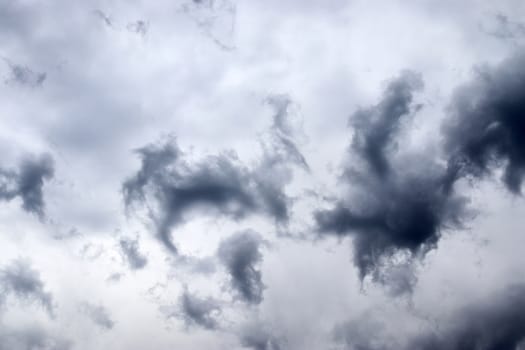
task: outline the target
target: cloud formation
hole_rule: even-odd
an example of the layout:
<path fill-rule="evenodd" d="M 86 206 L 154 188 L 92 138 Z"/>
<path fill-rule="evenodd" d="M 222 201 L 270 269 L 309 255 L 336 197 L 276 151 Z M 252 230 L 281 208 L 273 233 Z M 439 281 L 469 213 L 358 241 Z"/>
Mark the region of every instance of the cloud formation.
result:
<path fill-rule="evenodd" d="M 4 301 L 6 297 L 13 296 L 23 302 L 40 304 L 43 307 L 50 317 L 54 317 L 54 308 L 52 295 L 45 290 L 44 284 L 40 278 L 39 272 L 31 267 L 27 261 L 21 260 L 14 260 L 0 270 L 0 302 Z"/>
<path fill-rule="evenodd" d="M 148 260 L 146 256 L 140 252 L 139 245 L 139 239 L 122 238 L 119 241 L 119 245 L 121 254 L 128 265 L 132 270 L 138 270 L 143 268 L 148 264 Z"/>
<path fill-rule="evenodd" d="M 263 242 L 261 236 L 257 233 L 253 231 L 245 231 L 236 233 L 230 237 L 222 241 L 218 250 L 218 256 L 221 262 L 225 267 L 229 275 L 231 287 L 237 297 L 246 302 L 252 304 L 259 304 L 263 299 L 263 292 L 265 287 L 262 281 L 262 275 L 257 266 L 262 260 L 262 254 L 260 249 Z"/>
<path fill-rule="evenodd" d="M 101 328 L 105 330 L 110 330 L 114 327 L 115 323 L 111 317 L 108 310 L 104 306 L 100 305 L 96 305 L 88 302 L 84 302 L 79 307 L 80 311 L 84 314 L 95 324 Z"/>
<path fill-rule="evenodd" d="M 394 154 L 393 145 L 404 121 L 418 106 L 412 106 L 413 96 L 416 91 L 422 88 L 423 83 L 419 75 L 407 70 L 387 85 L 379 103 L 374 106 L 359 110 L 351 117 L 350 122 L 354 128 L 354 136 L 350 150 L 350 156 L 357 155 L 357 160 L 350 158 L 342 180 L 355 190 L 349 197 L 338 200 L 332 209 L 316 211 L 314 215 L 320 235 L 350 236 L 354 237 L 354 259 L 362 280 L 367 275 L 377 276 L 382 260 L 400 251 L 407 251 L 413 255 L 422 254 L 435 247 L 444 228 L 460 226 L 465 212 L 465 198 L 454 193 L 453 186 L 455 178 L 451 177 L 449 170 L 432 159 L 431 155 L 405 155 L 399 161 Z"/>
<path fill-rule="evenodd" d="M 516 194 L 521 193 L 521 187 L 525 174 L 525 52 L 521 50 L 511 56 L 496 67 L 483 67 L 479 68 L 476 80 L 458 89 L 450 106 L 450 115 L 443 129 L 446 136 L 446 149 L 451 155 L 450 161 L 451 167 L 456 167 L 461 176 L 483 177 L 492 173 L 498 168 L 503 168 L 503 174 L 502 179 L 508 190 Z"/>
<path fill-rule="evenodd" d="M 271 96 L 268 101 L 275 111 L 272 126 L 261 142 L 263 153 L 260 159 L 253 168 L 246 166 L 239 160 L 234 152 L 223 152 L 216 155 L 210 155 L 201 160 L 191 160 L 178 146 L 173 136 L 158 144 L 150 144 L 135 151 L 141 159 L 141 167 L 137 173 L 124 182 L 122 189 L 126 206 L 130 208 L 135 204 L 144 205 L 148 208 L 150 216 L 157 228 L 157 236 L 172 253 L 177 251 L 171 239 L 171 230 L 183 223 L 192 212 L 224 216 L 238 220 L 254 214 L 263 214 L 280 224 L 286 224 L 290 217 L 290 207 L 291 201 L 285 193 L 285 187 L 292 179 L 292 169 L 295 165 L 308 170 L 308 164 L 296 145 L 293 126 L 289 121 L 288 109 L 291 102 L 287 96 Z"/>
<path fill-rule="evenodd" d="M 212 298 L 202 298 L 192 294 L 186 289 L 185 289 L 179 300 L 179 306 L 177 314 L 184 322 L 187 327 L 195 326 L 199 326 L 205 329 L 211 330 L 216 329 L 219 325 L 217 318 L 221 313 L 221 307 L 219 301 Z"/>
<path fill-rule="evenodd" d="M 54 174 L 54 163 L 52 157 L 46 153 L 38 157 L 31 156 L 24 159 L 17 170 L 0 168 L 0 200 L 9 201 L 17 197 L 22 200 L 22 208 L 26 211 L 34 214 L 41 218 L 44 218 L 45 200 L 44 202 L 43 189 L 44 183 L 52 178 Z"/>
<path fill-rule="evenodd" d="M 521 286 L 513 286 L 493 299 L 481 305 L 469 305 L 458 311 L 453 319 L 443 325 L 442 330 L 420 335 L 408 342 L 407 350 L 414 350 L 418 349 L 427 350 L 472 350 L 521 349 L 525 342 L 525 288 Z"/>

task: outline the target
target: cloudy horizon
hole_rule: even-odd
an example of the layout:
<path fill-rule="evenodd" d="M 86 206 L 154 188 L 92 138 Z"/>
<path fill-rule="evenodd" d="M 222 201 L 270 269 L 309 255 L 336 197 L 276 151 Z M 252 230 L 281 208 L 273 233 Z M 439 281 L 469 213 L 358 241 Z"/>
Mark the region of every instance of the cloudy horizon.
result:
<path fill-rule="evenodd" d="M 83 2 L 28 0 L 0 0 L 0 177 L 0 350 L 176 349 L 251 349 L 255 350 L 342 349 L 364 350 L 525 349 L 524 198 L 525 148 L 525 3 L 514 0 L 421 1 L 309 0 L 264 1 L 208 0 L 144 1 L 98 0 Z"/>

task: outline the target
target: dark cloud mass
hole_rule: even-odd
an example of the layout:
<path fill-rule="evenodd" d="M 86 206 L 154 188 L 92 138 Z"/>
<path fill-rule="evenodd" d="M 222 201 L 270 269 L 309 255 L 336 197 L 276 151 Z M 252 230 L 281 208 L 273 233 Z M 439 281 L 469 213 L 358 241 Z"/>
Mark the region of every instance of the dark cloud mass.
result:
<path fill-rule="evenodd" d="M 382 258 L 393 254 L 400 250 L 406 250 L 413 254 L 424 253 L 436 246 L 443 228 L 460 225 L 463 216 L 465 199 L 453 193 L 452 181 L 448 170 L 425 155 L 411 155 L 395 162 L 392 146 L 399 131 L 403 120 L 412 110 L 413 93 L 422 87 L 421 79 L 418 74 L 407 71 L 389 83 L 379 103 L 373 107 L 357 111 L 351 118 L 351 123 L 354 127 L 354 135 L 351 151 L 359 156 L 357 160 L 351 159 L 342 179 L 351 186 L 356 186 L 355 193 L 348 198 L 339 200 L 333 209 L 317 211 L 315 217 L 319 231 L 324 235 L 329 233 L 341 237 L 350 235 L 354 237 L 355 262 L 362 278 L 369 274 L 375 275 Z M 365 163 L 359 168 L 355 168 L 360 162 Z"/>
<path fill-rule="evenodd" d="M 456 93 L 450 107 L 450 119 L 445 123 L 444 130 L 446 137 L 446 149 L 451 155 L 450 164 L 463 176 L 471 175 L 478 177 L 489 174 L 496 168 L 503 167 L 503 181 L 508 189 L 514 193 L 520 193 L 523 179 L 525 175 L 525 51 L 522 50 L 504 61 L 496 68 L 485 67 L 479 68 L 477 80 L 459 89 Z"/>
<path fill-rule="evenodd" d="M 142 162 L 140 170 L 123 184 L 124 200 L 128 209 L 136 203 L 148 206 L 149 214 L 156 225 L 158 237 L 170 251 L 177 252 L 171 238 L 171 230 L 184 222 L 189 214 L 197 209 L 203 213 L 227 216 L 237 221 L 253 214 L 264 214 L 280 224 L 286 224 L 290 216 L 290 200 L 285 192 L 285 187 L 292 179 L 292 165 L 297 165 L 308 171 L 308 165 L 295 143 L 292 126 L 288 124 L 288 107 L 291 102 L 287 97 L 277 96 L 268 100 L 275 111 L 274 124 L 261 142 L 263 153 L 259 162 L 252 168 L 243 165 L 233 152 L 226 152 L 208 156 L 199 161 L 193 161 L 181 150 L 172 136 L 160 144 L 151 144 L 136 151 Z M 148 198 L 153 198 L 153 203 L 148 202 Z"/>
<path fill-rule="evenodd" d="M 52 178 L 54 174 L 54 166 L 53 160 L 50 155 L 45 154 L 39 157 L 29 157 L 22 161 L 18 170 L 4 169 L 0 168 L 0 199 L 10 201 L 16 197 L 20 197 L 23 209 L 42 218 L 44 215 L 45 204 L 43 196 L 43 190 L 44 182 Z"/>
<path fill-rule="evenodd" d="M 460 310 L 455 318 L 443 325 L 440 330 L 418 336 L 409 342 L 407 350 L 461 350 L 521 350 L 525 344 L 525 288 L 521 286 L 514 286 L 503 292 L 494 300 L 490 300 L 484 305 L 471 305 Z"/>
<path fill-rule="evenodd" d="M 221 242 L 218 251 L 218 257 L 227 270 L 230 277 L 230 283 L 233 290 L 240 299 L 248 303 L 257 304 L 261 302 L 263 298 L 263 292 L 265 287 L 262 281 L 262 275 L 257 266 L 262 260 L 262 254 L 260 250 L 262 239 L 256 232 L 250 231 L 243 231 L 235 234 Z"/>
<path fill-rule="evenodd" d="M 9 296 L 13 296 L 22 301 L 30 303 L 36 303 L 41 305 L 51 317 L 54 317 L 54 308 L 52 295 L 45 291 L 44 284 L 40 278 L 39 272 L 33 269 L 28 262 L 21 260 L 15 260 L 0 270 L 0 301 L 4 301 Z"/>
<path fill-rule="evenodd" d="M 146 256 L 140 252 L 139 247 L 139 243 L 138 239 L 121 238 L 119 242 L 120 249 L 123 257 L 129 266 L 133 270 L 138 270 L 143 268 L 147 265 L 148 261 Z"/>

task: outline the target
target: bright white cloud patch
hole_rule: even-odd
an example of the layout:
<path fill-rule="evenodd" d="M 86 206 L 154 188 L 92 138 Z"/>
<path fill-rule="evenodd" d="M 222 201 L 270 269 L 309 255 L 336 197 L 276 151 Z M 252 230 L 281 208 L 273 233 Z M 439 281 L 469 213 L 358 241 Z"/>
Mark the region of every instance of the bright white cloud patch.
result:
<path fill-rule="evenodd" d="M 525 3 L 518 1 L 296 1 L 179 0 L 175 1 L 72 1 L 7 0 L 0 3 L 0 241 L 0 349 L 244 349 L 267 350 L 324 349 L 525 349 L 524 202 L 525 152 Z"/>

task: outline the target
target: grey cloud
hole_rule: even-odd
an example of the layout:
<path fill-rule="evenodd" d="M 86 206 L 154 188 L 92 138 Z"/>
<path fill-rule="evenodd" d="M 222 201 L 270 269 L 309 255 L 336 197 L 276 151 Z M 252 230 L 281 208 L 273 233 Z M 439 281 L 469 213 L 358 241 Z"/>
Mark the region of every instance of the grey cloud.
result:
<path fill-rule="evenodd" d="M 511 20 L 508 16 L 501 13 L 497 13 L 494 17 L 494 23 L 489 28 L 485 28 L 482 25 L 482 29 L 488 34 L 495 37 L 500 39 L 507 40 L 517 39 L 525 37 L 525 24 L 523 23 Z"/>
<path fill-rule="evenodd" d="M 422 87 L 420 76 L 412 72 L 403 72 L 398 78 L 391 81 L 384 92 L 380 103 L 373 107 L 359 110 L 351 119 L 355 133 L 351 149 L 364 164 L 360 169 L 356 169 L 354 161 L 346 168 L 343 180 L 349 184 L 356 186 L 355 194 L 337 201 L 334 208 L 315 212 L 315 219 L 321 235 L 331 234 L 339 237 L 354 236 L 354 259 L 362 279 L 367 275 L 377 276 L 381 261 L 401 251 L 406 251 L 413 255 L 423 254 L 435 247 L 444 228 L 451 227 L 460 227 L 466 212 L 465 205 L 466 199 L 454 193 L 452 186 L 455 178 L 450 176 L 450 170 L 432 159 L 431 155 L 408 155 L 395 162 L 392 147 L 404 116 L 410 114 L 414 91 Z"/>
<path fill-rule="evenodd" d="M 146 256 L 140 252 L 138 239 L 122 238 L 119 241 L 120 251 L 123 257 L 131 269 L 136 270 L 144 268 L 147 264 L 148 260 Z"/>
<path fill-rule="evenodd" d="M 126 27 L 127 30 L 134 33 L 144 36 L 146 35 L 149 29 L 149 24 L 147 21 L 141 20 L 136 20 L 136 21 L 128 23 Z"/>
<path fill-rule="evenodd" d="M 202 213 L 220 215 L 239 220 L 253 214 L 264 214 L 275 220 L 277 224 L 285 224 L 289 221 L 291 201 L 285 193 L 285 188 L 292 178 L 292 165 L 298 165 L 304 168 L 308 168 L 306 161 L 295 144 L 292 132 L 286 121 L 289 101 L 285 99 L 278 100 L 274 98 L 271 103 L 276 109 L 273 127 L 261 142 L 263 154 L 259 162 L 252 168 L 243 165 L 231 151 L 208 156 L 200 161 L 192 161 L 178 146 L 174 137 L 170 137 L 163 143 L 151 144 L 135 151 L 141 157 L 141 167 L 136 174 L 124 182 L 122 190 L 126 207 L 131 209 L 134 204 L 144 205 L 149 211 L 149 215 L 156 225 L 158 238 L 171 252 L 177 252 L 171 237 L 171 230 L 184 222 L 189 214 L 197 210 Z"/>
<path fill-rule="evenodd" d="M 192 209 L 198 208 L 238 219 L 258 210 L 260 205 L 255 195 L 256 191 L 256 184 L 249 174 L 248 170 L 231 157 L 225 154 L 210 156 L 202 162 L 194 164 L 190 164 L 183 159 L 183 154 L 172 139 L 163 145 L 150 145 L 137 151 L 142 159 L 142 167 L 136 175 L 124 183 L 123 189 L 125 201 L 128 206 L 138 200 L 145 202 L 147 186 L 151 187 L 155 199 L 159 207 L 156 213 L 151 211 L 150 215 L 156 224 L 158 237 L 170 251 L 177 252 L 171 240 L 171 229 L 184 221 L 185 215 Z"/>
<path fill-rule="evenodd" d="M 478 78 L 469 84 L 458 89 L 450 107 L 450 116 L 443 128 L 446 139 L 446 149 L 451 155 L 450 166 L 462 176 L 482 177 L 492 173 L 495 168 L 504 168 L 503 182 L 512 193 L 520 193 L 523 180 L 525 173 L 525 51 L 521 50 L 496 67 L 480 67 Z"/>
<path fill-rule="evenodd" d="M 35 326 L 21 329 L 11 329 L 7 327 L 3 327 L 0 331 L 0 350 L 68 350 L 73 348 L 73 343 L 70 341 L 59 336 L 55 336 L 44 329 Z"/>
<path fill-rule="evenodd" d="M 102 10 L 98 9 L 93 11 L 94 15 L 95 15 L 103 21 L 105 25 L 109 27 L 113 27 L 113 22 L 110 17 L 110 16 L 103 12 Z"/>
<path fill-rule="evenodd" d="M 423 82 L 420 75 L 412 71 L 405 71 L 398 77 L 390 82 L 383 94 L 380 102 L 376 106 L 358 110 L 350 119 L 350 123 L 354 129 L 354 134 L 352 150 L 361 156 L 366 164 L 375 175 L 382 177 L 388 175 L 389 171 L 388 151 L 388 147 L 393 145 L 393 139 L 397 134 L 401 125 L 402 118 L 407 116 L 411 111 L 413 94 L 423 88 Z"/>
<path fill-rule="evenodd" d="M 112 319 L 108 311 L 104 306 L 100 305 L 96 305 L 86 302 L 85 302 L 80 305 L 80 311 L 84 314 L 95 324 L 101 328 L 106 330 L 110 330 L 114 327 L 115 323 Z"/>
<path fill-rule="evenodd" d="M 284 341 L 272 335 L 270 330 L 266 327 L 258 323 L 254 323 L 247 326 L 243 328 L 240 335 L 240 339 L 241 345 L 245 348 L 249 348 L 255 350 L 284 350 Z"/>
<path fill-rule="evenodd" d="M 217 318 L 222 312 L 220 304 L 217 300 L 210 298 L 201 298 L 192 294 L 186 289 L 185 289 L 179 300 L 179 310 L 178 314 L 183 320 L 187 326 L 199 326 L 210 330 L 215 329 L 219 326 Z"/>
<path fill-rule="evenodd" d="M 517 350 L 522 348 L 525 343 L 525 288 L 521 286 L 515 286 L 505 291 L 495 299 L 481 305 L 470 305 L 459 311 L 453 319 L 442 326 L 442 330 L 420 335 L 410 341 L 407 350 L 414 350 L 418 349 L 427 350 L 507 350 Z"/>
<path fill-rule="evenodd" d="M 10 201 L 16 197 L 20 197 L 22 201 L 22 205 L 23 209 L 42 218 L 44 215 L 45 204 L 43 196 L 43 190 L 44 182 L 52 178 L 54 174 L 54 166 L 53 160 L 50 155 L 45 154 L 38 157 L 28 157 L 22 161 L 18 170 L 6 169 L 0 168 L 0 199 Z"/>
<path fill-rule="evenodd" d="M 8 84 L 17 84 L 34 88 L 42 86 L 47 76 L 46 72 L 37 72 L 33 70 L 26 66 L 14 63 L 9 60 L 4 58 L 4 60 L 7 65 L 9 69 L 9 75 L 5 81 Z"/>
<path fill-rule="evenodd" d="M 265 287 L 262 281 L 262 275 L 257 266 L 262 260 L 262 254 L 260 250 L 263 241 L 259 234 L 253 231 L 239 232 L 222 241 L 218 250 L 218 257 L 229 273 L 231 287 L 240 299 L 248 303 L 255 304 L 259 304 L 263 299 L 263 292 Z"/>
<path fill-rule="evenodd" d="M 33 269 L 28 262 L 21 260 L 15 260 L 0 270 L 0 301 L 11 295 L 22 301 L 32 303 L 38 303 L 46 310 L 50 317 L 54 317 L 54 312 L 53 299 L 51 294 L 45 291 L 44 284 L 40 278 L 39 272 Z"/>

